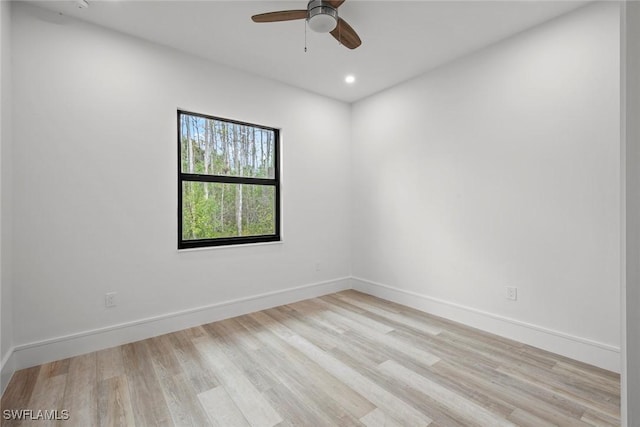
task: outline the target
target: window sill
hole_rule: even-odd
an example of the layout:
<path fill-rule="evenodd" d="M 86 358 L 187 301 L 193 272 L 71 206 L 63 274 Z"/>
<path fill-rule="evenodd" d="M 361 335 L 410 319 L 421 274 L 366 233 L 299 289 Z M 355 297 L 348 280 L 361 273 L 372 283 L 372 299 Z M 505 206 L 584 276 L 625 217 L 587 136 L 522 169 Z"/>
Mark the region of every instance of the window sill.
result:
<path fill-rule="evenodd" d="M 193 252 L 215 250 L 234 249 L 248 247 L 266 246 L 275 245 L 283 245 L 283 239 L 282 239 L 278 241 L 265 242 L 249 243 L 241 244 L 225 245 L 211 246 L 192 248 L 176 249 L 177 253 Z"/>

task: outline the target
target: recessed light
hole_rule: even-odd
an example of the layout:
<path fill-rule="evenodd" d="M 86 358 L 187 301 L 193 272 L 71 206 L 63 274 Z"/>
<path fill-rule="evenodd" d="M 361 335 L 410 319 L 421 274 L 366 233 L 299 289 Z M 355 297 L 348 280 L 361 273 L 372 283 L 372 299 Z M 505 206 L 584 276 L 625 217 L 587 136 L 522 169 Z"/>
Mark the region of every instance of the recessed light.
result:
<path fill-rule="evenodd" d="M 349 75 L 345 77 L 345 82 L 349 84 L 353 84 L 355 81 L 355 76 L 351 75 Z"/>

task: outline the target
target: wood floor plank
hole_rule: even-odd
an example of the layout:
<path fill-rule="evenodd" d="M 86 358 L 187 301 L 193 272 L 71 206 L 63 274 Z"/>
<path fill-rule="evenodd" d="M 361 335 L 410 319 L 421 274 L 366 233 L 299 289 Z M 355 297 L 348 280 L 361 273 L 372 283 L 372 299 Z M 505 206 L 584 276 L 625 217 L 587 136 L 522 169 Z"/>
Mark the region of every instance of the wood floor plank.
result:
<path fill-rule="evenodd" d="M 355 298 L 344 295 L 337 295 L 336 297 L 341 300 L 381 317 L 382 318 L 395 323 L 401 324 L 432 335 L 436 335 L 442 332 L 442 328 L 434 326 L 430 323 L 423 321 L 419 319 L 415 319 L 409 316 L 380 308 Z"/>
<path fill-rule="evenodd" d="M 285 324 L 297 333 L 306 337 L 316 345 L 324 350 L 328 350 L 339 345 L 342 337 L 332 329 L 325 330 L 324 333 L 318 333 L 318 329 L 324 327 L 320 325 L 312 325 L 306 322 L 300 321 L 302 317 L 293 308 L 287 307 L 280 307 L 263 311 L 275 319 Z"/>
<path fill-rule="evenodd" d="M 395 304 L 395 305 L 389 301 L 384 300 L 352 289 L 336 292 L 334 296 L 338 297 L 342 296 L 346 296 L 350 298 L 355 299 L 388 311 L 396 313 L 402 313 L 406 307 Z"/>
<path fill-rule="evenodd" d="M 262 393 L 274 409 L 286 420 L 285 424 L 298 425 L 336 425 L 345 409 L 335 405 L 326 405 L 327 397 L 319 387 L 315 388 L 306 378 L 307 373 L 292 369 L 288 359 L 282 357 L 272 348 L 263 347 L 252 352 L 251 362 L 270 375 L 274 380 L 274 384 Z"/>
<path fill-rule="evenodd" d="M 348 305 L 336 298 L 330 300 L 329 297 L 323 297 L 309 300 L 320 305 L 325 308 L 329 312 L 334 313 L 355 322 L 363 325 L 367 327 L 371 330 L 380 333 L 385 334 L 394 330 L 392 326 L 368 317 L 365 310 L 356 310 L 344 308 L 342 305 Z M 329 302 L 326 301 L 327 298 Z"/>
<path fill-rule="evenodd" d="M 396 350 L 403 353 L 407 356 L 422 363 L 435 364 L 441 359 L 426 351 L 410 346 L 405 345 L 393 336 L 385 333 L 382 333 L 377 330 L 369 328 L 363 324 L 356 321 L 349 317 L 344 317 L 339 314 L 329 311 L 321 314 L 326 320 L 340 324 L 364 337 L 380 344 Z"/>
<path fill-rule="evenodd" d="M 349 354 L 358 360 L 361 364 L 374 367 L 387 360 L 392 359 L 404 359 L 404 354 L 386 346 L 380 344 L 351 331 L 347 331 L 344 335 L 344 340 L 339 347 L 331 350 L 331 354 L 342 352 Z"/>
<path fill-rule="evenodd" d="M 64 406 L 63 400 L 67 379 L 67 374 L 53 376 L 43 375 L 44 371 L 40 371 L 41 374 L 27 407 L 34 411 L 61 411 L 68 408 Z M 53 419 L 40 419 L 24 421 L 21 426 L 55 426 L 58 422 L 53 416 Z M 71 420 L 71 425 L 78 426 L 83 425 L 75 420 Z"/>
<path fill-rule="evenodd" d="M 180 364 L 172 349 L 171 343 L 166 335 L 152 338 L 146 341 L 154 371 L 162 389 L 163 395 L 174 424 L 178 426 L 199 425 L 205 425 L 208 418 L 202 407 L 197 400 L 197 394 L 188 378 L 184 373 Z"/>
<path fill-rule="evenodd" d="M 430 424 L 432 420 L 393 395 L 377 384 L 367 379 L 351 368 L 332 357 L 305 339 L 297 335 L 287 328 L 265 314 L 260 312 L 248 315 L 263 324 L 277 336 L 284 340 L 321 366 L 337 378 L 341 378 L 344 383 L 348 385 L 377 406 L 381 408 L 395 419 L 407 425 L 418 426 L 425 426 Z"/>
<path fill-rule="evenodd" d="M 293 384 L 290 380 L 285 384 L 277 385 L 264 393 L 267 398 L 289 424 L 296 426 L 312 426 L 361 425 L 357 420 L 357 424 L 351 421 L 356 419 L 348 418 L 342 418 L 336 414 L 332 414 L 328 411 L 323 411 L 321 406 L 312 401 L 312 397 L 301 395 L 297 391 L 300 389 Z"/>
<path fill-rule="evenodd" d="M 184 372 L 175 354 L 174 354 L 172 345 L 167 335 L 152 338 L 146 341 L 148 352 L 154 365 L 156 374 L 160 377 L 169 377 L 179 375 Z"/>
<path fill-rule="evenodd" d="M 470 366 L 481 366 L 487 369 L 496 369 L 501 366 L 503 359 L 499 355 L 491 353 L 480 348 L 477 349 L 472 343 L 463 342 L 458 340 L 446 331 L 435 336 L 417 333 L 409 330 L 394 330 L 388 334 L 396 339 L 405 346 L 409 346 L 428 351 L 438 358 L 445 360 L 452 360 L 462 365 Z M 516 357 L 511 359 L 515 363 L 527 363 Z M 478 343 L 478 347 L 483 347 L 486 343 Z"/>
<path fill-rule="evenodd" d="M 520 343 L 506 341 L 498 337 L 488 335 L 481 331 L 470 333 L 469 328 L 463 329 L 459 325 L 448 327 L 442 333 L 435 336 L 419 333 L 410 329 L 397 329 L 388 334 L 398 337 L 410 345 L 416 342 L 427 348 L 434 348 L 434 351 L 444 351 L 448 353 L 446 357 L 455 357 L 461 355 L 474 361 L 478 359 L 489 366 L 497 367 L 504 361 L 518 361 L 518 363 L 549 369 L 555 366 L 556 361 L 551 360 L 539 351 L 525 351 Z M 475 355 L 469 358 L 468 353 Z"/>
<path fill-rule="evenodd" d="M 179 331 L 167 336 L 173 347 L 173 352 L 185 373 L 193 385 L 194 388 L 197 393 L 203 392 L 219 386 L 220 382 L 217 378 L 212 368 L 197 350 L 192 339 L 203 339 L 201 334 L 196 335 L 190 334 L 185 331 Z"/>
<path fill-rule="evenodd" d="M 439 400 L 442 404 L 451 408 L 451 412 L 465 419 L 471 425 L 503 427 L 512 427 L 513 424 L 495 415 L 478 405 L 443 387 L 437 383 L 426 378 L 408 369 L 394 361 L 390 360 L 379 365 L 379 370 L 384 373 L 399 379 L 415 390 L 421 392 L 434 399 Z"/>
<path fill-rule="evenodd" d="M 619 419 L 612 417 L 602 413 L 587 409 L 581 418 L 581 420 L 590 425 L 601 427 L 612 427 L 620 425 Z"/>
<path fill-rule="evenodd" d="M 557 426 L 557 425 L 534 415 L 519 408 L 516 408 L 508 417 L 509 420 L 518 426 L 525 427 L 553 427 Z"/>
<path fill-rule="evenodd" d="M 503 376 L 491 371 L 466 369 L 465 367 L 446 360 L 435 365 L 431 368 L 446 377 L 453 378 L 466 385 L 483 393 L 513 406 L 514 410 L 519 409 L 524 413 L 530 414 L 554 425 L 573 427 L 580 427 L 586 425 L 580 419 L 584 413 L 584 408 L 545 390 L 519 383 L 509 377 Z"/>
<path fill-rule="evenodd" d="M 529 348 L 525 344 L 505 338 L 437 316 L 406 306 L 390 301 L 382 299 L 356 291 L 351 290 L 349 291 L 344 291 L 356 296 L 362 300 L 372 304 L 377 304 L 388 310 L 394 310 L 398 312 L 426 322 L 461 337 L 468 337 L 479 340 L 481 342 L 486 342 L 495 347 L 505 346 L 513 350 L 520 348 Z M 535 353 L 547 354 L 548 352 L 531 347 L 530 349 Z"/>
<path fill-rule="evenodd" d="M 184 372 L 172 348 L 171 342 L 166 335 L 153 338 L 146 341 L 150 356 L 152 365 L 161 387 L 165 401 L 174 424 L 178 426 L 203 425 L 207 424 L 208 416 L 198 401 L 196 392 L 188 377 Z"/>
<path fill-rule="evenodd" d="M 620 375 L 602 369 L 353 290 L 348 290 L 209 324 L 89 354 L 53 362 L 15 372 L 1 400 L 2 410 L 69 410 L 70 421 L 1 420 L 2 426 L 193 426 L 410 426 L 429 425 L 433 427 L 505 426 L 560 427 L 616 426 L 620 424 Z"/>
<path fill-rule="evenodd" d="M 360 420 L 365 426 L 370 427 L 404 427 L 398 423 L 378 408 L 377 408 L 360 418 Z"/>
<path fill-rule="evenodd" d="M 42 365 L 41 374 L 46 375 L 46 377 L 51 377 L 63 374 L 67 374 L 69 371 L 69 367 L 71 359 L 67 358 L 62 360 L 56 361 Z"/>
<path fill-rule="evenodd" d="M 318 316 L 313 316 L 321 312 L 325 311 L 325 309 L 307 301 L 301 301 L 288 305 L 293 309 L 302 316 L 306 318 L 310 317 L 314 317 L 316 320 L 316 327 L 324 329 L 329 330 L 335 333 L 340 334 L 344 333 L 346 329 L 340 327 L 330 323 L 323 320 Z"/>
<path fill-rule="evenodd" d="M 204 325 L 204 328 L 208 334 L 209 338 L 213 338 L 219 344 L 222 351 L 242 369 L 243 373 L 258 391 L 262 392 L 266 391 L 275 386 L 279 383 L 279 378 L 270 373 L 268 369 L 264 369 L 260 364 L 255 363 L 252 356 L 256 352 L 262 348 L 262 343 L 234 319 L 229 319 L 225 321 Z"/>
<path fill-rule="evenodd" d="M 132 407 L 136 424 L 140 426 L 156 425 L 161 426 L 172 426 L 173 422 L 158 379 L 152 364 L 150 355 L 145 341 L 140 341 L 122 346 L 122 350 Z"/>
<path fill-rule="evenodd" d="M 489 391 L 491 387 L 480 388 L 474 387 L 462 380 L 463 377 L 454 374 L 450 375 L 443 375 L 434 367 L 447 362 L 442 361 L 435 365 L 430 366 L 400 359 L 397 360 L 391 359 L 409 370 L 448 390 L 463 399 L 473 402 L 477 405 L 482 407 L 503 418 L 507 418 L 513 411 L 515 407 L 508 402 L 498 397 Z M 427 413 L 436 413 L 433 408 L 440 412 L 440 417 L 436 417 L 435 420 L 444 424 L 445 418 L 456 419 L 445 403 L 440 400 L 428 397 L 425 400 L 425 405 L 428 400 L 428 408 Z M 406 389 L 407 383 L 396 377 L 384 376 L 386 381 L 397 390 Z M 375 371 L 380 372 L 379 367 L 375 366 Z M 420 404 L 418 399 L 416 405 Z M 410 399 L 414 400 L 412 396 Z"/>
<path fill-rule="evenodd" d="M 456 419 L 455 414 L 452 416 L 447 408 L 437 401 L 421 393 L 417 393 L 410 388 L 403 382 L 382 374 L 377 368 L 380 363 L 373 366 L 369 366 L 360 362 L 360 355 L 338 349 L 333 349 L 332 353 L 336 358 L 358 372 L 363 376 L 385 388 L 390 393 L 422 413 L 428 416 L 432 420 L 432 424 L 443 425 L 450 427 L 468 427 Z"/>
<path fill-rule="evenodd" d="M 165 400 L 175 426 L 193 426 L 206 425 L 208 421 L 208 416 L 198 399 L 194 388 L 188 378 L 185 374 L 167 375 L 165 370 L 163 375 L 159 375 L 159 379 Z M 154 362 L 155 369 L 161 369 L 158 365 Z"/>
<path fill-rule="evenodd" d="M 525 382 L 547 390 L 586 407 L 616 418 L 620 416 L 620 408 L 618 404 L 603 400 L 598 399 L 596 395 L 592 395 L 582 390 L 577 390 L 572 384 L 562 384 L 558 382 L 550 376 L 542 377 L 529 371 L 525 371 L 516 366 L 501 366 L 496 371 L 518 379 Z"/>
<path fill-rule="evenodd" d="M 102 381 L 114 377 L 119 377 L 125 375 L 125 370 L 123 360 L 121 347 L 114 347 L 96 352 L 97 374 L 97 380 Z"/>
<path fill-rule="evenodd" d="M 186 337 L 187 337 L 191 340 L 196 340 L 200 338 L 206 337 L 207 335 L 206 331 L 203 329 L 202 325 L 194 327 L 190 328 L 189 328 L 182 331 Z"/>
<path fill-rule="evenodd" d="M 552 366 L 552 371 L 562 376 L 564 380 L 573 381 L 579 381 L 589 388 L 607 393 L 613 397 L 618 397 L 620 390 L 602 370 L 590 369 L 584 369 L 573 364 L 569 364 L 563 361 L 559 361 Z"/>
<path fill-rule="evenodd" d="M 28 405 L 39 378 L 42 365 L 33 367 L 17 371 L 12 377 L 2 397 L 0 407 L 4 410 L 13 410 L 17 411 L 25 409 L 28 409 Z M 10 419 L 6 420 L 2 416 L 2 426 L 11 426 L 18 425 L 18 421 Z"/>
<path fill-rule="evenodd" d="M 492 340 L 486 340 L 479 337 L 474 338 L 467 335 L 463 335 L 449 332 L 443 332 L 440 338 L 450 343 L 457 349 L 466 349 L 471 350 L 481 356 L 486 360 L 490 360 L 499 365 L 506 361 L 516 361 L 520 364 L 528 366 L 536 367 L 547 370 L 550 369 L 555 365 L 555 361 L 547 359 L 531 352 L 524 351 L 520 348 L 516 346 L 510 346 L 505 343 Z"/>
<path fill-rule="evenodd" d="M 206 325 L 202 328 L 208 333 L 211 333 L 212 328 L 214 328 L 215 332 L 220 335 L 231 340 L 248 351 L 254 351 L 259 350 L 263 346 L 262 342 L 250 333 L 234 318 L 232 318 Z"/>
<path fill-rule="evenodd" d="M 70 424 L 80 426 L 97 425 L 98 421 L 97 408 L 97 372 L 96 353 L 91 353 L 72 358 L 69 365 L 63 403 L 64 408 L 69 410 L 70 416 Z"/>
<path fill-rule="evenodd" d="M 222 385 L 209 390 L 198 394 L 198 398 L 205 410 L 213 426 L 225 427 L 230 426 L 245 427 L 250 425 L 240 410 L 233 401 Z"/>
<path fill-rule="evenodd" d="M 265 343 L 264 347 L 254 354 L 253 362 L 264 369 L 271 371 L 274 376 L 282 381 L 297 395 L 305 401 L 307 407 L 319 407 L 331 419 L 336 422 L 359 418 L 375 408 L 373 404 L 354 390 L 343 383 L 340 378 L 336 378 L 296 349 L 273 334 L 257 322 L 253 323 L 247 318 L 239 321 L 253 332 L 259 339 Z"/>
<path fill-rule="evenodd" d="M 129 391 L 129 385 L 125 375 L 119 376 L 110 376 L 102 380 L 98 384 L 98 425 L 101 427 L 136 426 Z"/>
<path fill-rule="evenodd" d="M 246 377 L 241 369 L 230 360 L 220 348 L 218 344 L 212 341 L 199 342 L 196 346 L 203 356 L 208 358 L 210 364 L 217 367 L 216 373 L 218 377 L 234 402 L 251 425 L 272 426 L 277 424 L 282 421 L 281 417 L 273 408 L 264 397 L 251 383 Z"/>

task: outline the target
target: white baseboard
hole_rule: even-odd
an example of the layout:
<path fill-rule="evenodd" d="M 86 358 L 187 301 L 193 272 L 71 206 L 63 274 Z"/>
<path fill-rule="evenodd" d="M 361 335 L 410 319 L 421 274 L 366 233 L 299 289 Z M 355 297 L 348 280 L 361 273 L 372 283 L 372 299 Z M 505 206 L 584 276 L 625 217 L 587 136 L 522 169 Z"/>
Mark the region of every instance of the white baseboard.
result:
<path fill-rule="evenodd" d="M 95 351 L 193 327 L 212 322 L 332 293 L 351 288 L 349 277 L 296 287 L 228 301 L 125 323 L 16 346 L 13 352 L 12 362 L 16 370 Z"/>
<path fill-rule="evenodd" d="M 576 336 L 470 307 L 412 292 L 360 278 L 351 277 L 352 288 L 361 292 L 407 306 L 501 336 L 618 373 L 620 372 L 620 348 L 607 344 Z"/>
<path fill-rule="evenodd" d="M 414 308 L 562 355 L 616 372 L 620 372 L 620 351 L 617 347 L 545 328 L 469 307 L 358 278 L 341 278 L 333 280 L 281 290 L 138 320 L 40 341 L 17 345 L 6 354 L 1 365 L 0 391 L 4 391 L 12 375 L 16 370 L 136 341 L 220 320 L 349 289 L 353 289 Z"/>
<path fill-rule="evenodd" d="M 4 356 L 0 362 L 0 396 L 3 394 L 11 378 L 15 371 L 15 359 L 14 352 L 15 348 L 12 347 Z"/>

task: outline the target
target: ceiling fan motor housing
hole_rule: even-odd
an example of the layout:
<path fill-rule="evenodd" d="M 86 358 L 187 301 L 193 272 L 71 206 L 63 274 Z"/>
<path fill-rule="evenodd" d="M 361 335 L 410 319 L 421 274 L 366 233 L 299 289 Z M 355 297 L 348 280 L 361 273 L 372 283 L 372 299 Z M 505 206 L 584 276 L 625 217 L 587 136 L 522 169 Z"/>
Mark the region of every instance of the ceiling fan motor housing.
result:
<path fill-rule="evenodd" d="M 338 14 L 337 10 L 321 0 L 313 0 L 308 3 L 308 13 L 307 22 L 309 26 L 313 31 L 321 33 L 327 33 L 335 29 L 338 21 Z"/>

